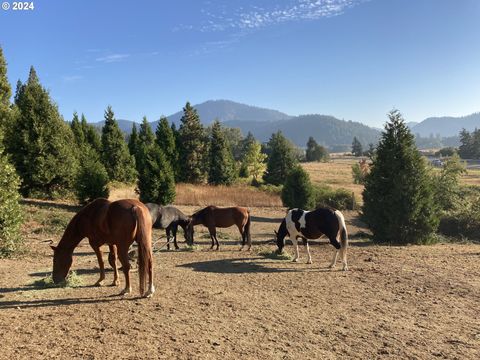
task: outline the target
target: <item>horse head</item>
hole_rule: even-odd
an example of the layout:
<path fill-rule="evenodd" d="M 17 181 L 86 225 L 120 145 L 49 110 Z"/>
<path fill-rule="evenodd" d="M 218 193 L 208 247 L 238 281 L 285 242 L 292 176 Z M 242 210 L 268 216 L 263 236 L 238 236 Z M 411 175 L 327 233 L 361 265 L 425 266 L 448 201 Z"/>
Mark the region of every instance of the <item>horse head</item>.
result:
<path fill-rule="evenodd" d="M 73 260 L 71 252 L 65 249 L 60 248 L 56 246 L 50 246 L 54 252 L 53 263 L 53 267 L 52 278 L 55 284 L 65 281 L 67 276 Z"/>
<path fill-rule="evenodd" d="M 285 219 L 284 219 L 281 224 L 278 230 L 279 231 L 274 231 L 275 236 L 279 253 L 281 253 L 285 244 L 284 240 L 288 233 L 286 226 L 286 222 Z"/>

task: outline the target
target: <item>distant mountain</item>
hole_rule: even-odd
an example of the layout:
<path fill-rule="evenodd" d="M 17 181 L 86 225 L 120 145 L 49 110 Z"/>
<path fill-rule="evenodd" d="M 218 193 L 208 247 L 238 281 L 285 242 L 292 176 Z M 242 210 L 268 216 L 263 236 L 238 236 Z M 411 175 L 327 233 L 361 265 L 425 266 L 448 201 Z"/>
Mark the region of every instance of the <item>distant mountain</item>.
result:
<path fill-rule="evenodd" d="M 126 133 L 128 134 L 131 132 L 133 124 L 135 123 L 137 125 L 137 129 L 138 129 L 140 124 L 130 120 L 118 119 L 117 120 L 117 121 L 121 130 Z M 100 129 L 104 126 L 105 122 L 106 121 L 101 121 L 93 123 L 94 126 Z"/>
<path fill-rule="evenodd" d="M 280 130 L 288 138 L 297 145 L 305 147 L 309 137 L 314 137 L 317 142 L 325 146 L 340 145 L 346 145 L 350 147 L 354 136 L 356 136 L 362 144 L 376 143 L 380 135 L 379 131 L 358 122 L 340 120 L 332 116 L 320 115 L 302 115 L 286 120 L 268 123 L 249 122 L 239 121 L 228 121 L 224 123 L 228 127 L 239 127 L 245 135 L 250 130 L 258 140 L 262 142 L 268 141 L 272 133 Z"/>
<path fill-rule="evenodd" d="M 227 100 L 211 100 L 194 106 L 199 114 L 201 120 L 204 125 L 209 125 L 214 119 L 218 119 L 226 126 L 240 128 L 245 136 L 250 130 L 258 140 L 263 142 L 268 141 L 272 133 L 281 130 L 287 138 L 293 141 L 296 145 L 304 147 L 310 136 L 314 137 L 317 142 L 325 146 L 340 145 L 350 146 L 355 135 L 364 145 L 377 142 L 380 134 L 379 129 L 374 129 L 357 122 L 339 120 L 332 116 L 318 115 L 304 115 L 294 117 L 278 111 L 246 105 Z M 133 121 L 119 119 L 118 122 L 121 129 L 127 134 L 131 132 Z M 179 124 L 183 111 L 168 116 L 169 121 Z M 154 132 L 158 124 L 158 120 L 150 123 Z M 93 124 L 101 128 L 104 124 L 104 120 Z"/>
<path fill-rule="evenodd" d="M 228 100 L 210 100 L 194 106 L 198 113 L 202 122 L 203 123 L 208 125 L 216 119 L 218 119 L 223 122 L 232 121 L 245 121 L 266 122 L 270 122 L 289 119 L 293 117 L 284 113 L 274 110 L 252 106 L 235 102 Z M 177 124 L 178 125 L 183 114 L 183 110 L 172 115 L 168 116 L 169 121 Z"/>
<path fill-rule="evenodd" d="M 480 128 L 480 112 L 478 113 L 474 113 L 470 115 L 461 117 L 434 117 L 428 118 L 412 127 L 411 128 L 412 134 L 419 134 L 423 137 L 429 137 L 430 135 L 444 137 L 448 137 L 457 136 L 462 129 L 464 128 L 470 131 L 474 130 L 476 128 Z"/>

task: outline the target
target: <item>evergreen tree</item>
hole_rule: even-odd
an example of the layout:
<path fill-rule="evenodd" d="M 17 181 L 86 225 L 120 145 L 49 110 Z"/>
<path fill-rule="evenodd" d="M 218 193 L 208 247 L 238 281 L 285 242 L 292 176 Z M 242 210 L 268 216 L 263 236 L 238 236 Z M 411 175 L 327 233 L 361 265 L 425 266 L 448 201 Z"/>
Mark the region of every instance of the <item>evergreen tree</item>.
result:
<path fill-rule="evenodd" d="M 257 141 L 251 132 L 249 131 L 244 139 L 242 139 L 239 145 L 240 149 L 240 159 L 244 159 L 246 157 L 245 156 L 249 150 L 250 146 Z"/>
<path fill-rule="evenodd" d="M 247 176 L 251 175 L 253 177 L 252 182 L 253 186 L 254 185 L 258 184 L 258 180 L 261 175 L 265 169 L 265 161 L 267 156 L 261 152 L 261 145 L 258 141 L 254 141 L 249 143 L 245 156 L 242 163 L 242 167 L 245 167 Z"/>
<path fill-rule="evenodd" d="M 134 156 L 136 162 L 136 166 L 138 166 L 139 148 L 139 140 L 137 128 L 135 123 L 133 123 L 131 132 L 129 136 L 128 146 L 130 154 Z"/>
<path fill-rule="evenodd" d="M 152 145 L 143 147 L 140 149 L 140 153 L 144 160 L 143 164 L 139 172 L 138 181 L 138 191 L 140 195 L 140 200 L 145 203 L 147 202 L 151 202 L 162 205 L 171 204 L 175 198 L 175 186 L 174 175 L 170 164 L 167 160 L 165 155 L 156 142 Z"/>
<path fill-rule="evenodd" d="M 75 142 L 77 146 L 81 146 L 86 143 L 86 140 L 84 130 L 76 112 L 74 112 L 72 121 L 70 125 L 72 132 L 74 136 Z"/>
<path fill-rule="evenodd" d="M 98 198 L 108 198 L 109 192 L 108 185 L 109 177 L 104 165 L 102 163 L 99 154 L 89 145 L 91 144 L 84 143 L 81 148 L 80 163 L 80 170 L 76 182 L 76 194 L 77 198 L 80 203 L 86 203 Z"/>
<path fill-rule="evenodd" d="M 98 129 L 94 126 L 90 124 L 89 125 L 83 113 L 81 116 L 81 125 L 84 135 L 86 141 L 92 148 L 94 150 L 100 155 L 102 150 L 102 145 L 101 140 Z"/>
<path fill-rule="evenodd" d="M 63 192 L 72 190 L 74 185 L 74 178 L 77 172 L 77 161 L 73 135 L 69 126 L 64 122 L 59 113 L 57 107 L 51 100 L 48 93 L 41 85 L 33 66 L 26 84 L 19 84 L 15 98 L 18 109 L 18 113 L 9 136 L 8 147 L 15 167 L 22 180 L 21 191 L 25 196 L 46 196 L 53 197 L 61 195 Z"/>
<path fill-rule="evenodd" d="M 12 119 L 11 117 L 12 115 L 10 107 L 11 88 L 7 76 L 7 64 L 5 59 L 3 55 L 3 51 L 0 45 L 0 130 L 5 129 L 9 126 Z"/>
<path fill-rule="evenodd" d="M 101 139 L 102 145 L 102 160 L 109 176 L 109 181 L 118 181 L 128 183 L 134 182 L 136 178 L 135 161 L 134 157 L 129 153 L 127 144 L 115 118 L 111 107 L 109 106 L 105 112 L 105 124 L 102 129 L 102 135 Z"/>
<path fill-rule="evenodd" d="M 181 119 L 181 124 L 179 130 L 179 139 L 178 143 L 179 147 L 179 179 L 184 182 L 198 183 L 203 181 L 205 174 L 205 163 L 207 152 L 207 148 L 205 138 L 205 133 L 196 110 L 187 102 L 185 107 L 183 109 L 183 115 Z"/>
<path fill-rule="evenodd" d="M 371 165 L 370 172 L 366 177 L 363 195 L 364 204 L 363 211 L 364 219 L 372 231 L 374 241 L 379 242 L 399 244 L 428 242 L 438 226 L 437 209 L 434 199 L 433 183 L 424 160 L 416 148 L 413 136 L 404 121 L 399 111 L 395 110 L 389 114 L 389 121 L 386 125 Z"/>
<path fill-rule="evenodd" d="M 266 171 L 263 176 L 265 182 L 275 185 L 283 184 L 289 172 L 297 163 L 293 147 L 290 142 L 286 139 L 280 131 L 272 135 L 267 145 L 268 151 L 269 152 Z"/>
<path fill-rule="evenodd" d="M 177 174 L 178 162 L 178 155 L 175 135 L 176 131 L 173 123 L 171 128 L 168 121 L 168 119 L 164 116 L 162 116 L 157 126 L 156 132 L 156 136 L 155 141 L 165 155 L 173 170 L 175 174 Z"/>
<path fill-rule="evenodd" d="M 289 173 L 286 179 L 282 190 L 281 197 L 284 206 L 290 208 L 310 209 L 314 207 L 315 198 L 314 194 L 314 190 L 308 174 L 301 166 L 297 165 Z"/>
<path fill-rule="evenodd" d="M 459 135 L 460 139 L 459 154 L 461 158 L 466 159 L 476 159 L 480 158 L 480 130 L 475 129 L 472 133 L 463 128 Z"/>
<path fill-rule="evenodd" d="M 20 183 L 20 179 L 16 173 L 14 168 L 9 162 L 6 155 L 4 154 L 2 146 L 0 144 L 0 257 L 7 256 L 19 249 L 21 245 L 21 240 L 20 229 L 22 221 L 22 210 L 19 203 L 20 197 L 18 191 Z M 2 132 L 0 129 L 0 140 L 3 136 Z"/>
<path fill-rule="evenodd" d="M 318 161 L 325 161 L 327 160 L 329 155 L 328 154 L 327 150 L 322 146 L 317 143 L 313 137 L 309 137 L 309 139 L 307 143 L 306 156 L 306 160 L 307 162 Z"/>
<path fill-rule="evenodd" d="M 140 126 L 140 131 L 139 129 L 138 136 L 136 154 L 135 159 L 136 157 L 136 167 L 138 172 L 140 173 L 145 165 L 146 158 L 145 157 L 148 152 L 147 149 L 149 149 L 154 145 L 155 141 L 155 137 L 149 124 L 146 117 L 144 117 Z"/>
<path fill-rule="evenodd" d="M 363 155 L 363 149 L 362 145 L 358 139 L 355 137 L 353 138 L 352 147 L 352 153 L 353 155 L 358 157 Z"/>
<path fill-rule="evenodd" d="M 216 185 L 231 185 L 236 179 L 236 174 L 235 163 L 229 146 L 224 136 L 221 125 L 217 119 L 213 124 L 210 145 L 210 163 L 208 175 L 208 183 Z"/>

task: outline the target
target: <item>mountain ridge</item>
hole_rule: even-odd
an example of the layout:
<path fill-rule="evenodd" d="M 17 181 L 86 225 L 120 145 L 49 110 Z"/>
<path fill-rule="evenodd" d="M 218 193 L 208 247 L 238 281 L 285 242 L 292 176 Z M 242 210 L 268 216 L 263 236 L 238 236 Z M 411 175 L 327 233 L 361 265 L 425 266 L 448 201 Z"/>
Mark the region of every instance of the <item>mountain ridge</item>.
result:
<path fill-rule="evenodd" d="M 199 114 L 202 124 L 209 125 L 213 120 L 218 119 L 226 126 L 240 128 L 245 135 L 250 131 L 259 140 L 263 142 L 268 141 L 272 133 L 280 130 L 298 146 L 305 146 L 309 136 L 313 136 L 317 142 L 326 146 L 341 145 L 350 146 L 355 135 L 363 145 L 376 142 L 380 135 L 381 129 L 370 127 L 359 122 L 341 120 L 329 115 L 313 114 L 294 116 L 275 110 L 239 103 L 229 100 L 209 100 L 193 106 Z M 430 117 L 419 123 L 411 122 L 407 123 L 413 134 L 419 134 L 423 137 L 439 134 L 443 137 L 457 136 L 460 130 L 464 128 L 471 131 L 475 128 L 480 128 L 480 112 L 460 117 Z M 119 119 L 119 127 L 128 134 L 135 122 L 129 120 Z M 167 117 L 169 121 L 175 123 L 178 127 L 183 111 L 179 111 Z M 155 131 L 159 119 L 150 123 Z M 103 120 L 93 124 L 99 127 L 103 126 Z"/>

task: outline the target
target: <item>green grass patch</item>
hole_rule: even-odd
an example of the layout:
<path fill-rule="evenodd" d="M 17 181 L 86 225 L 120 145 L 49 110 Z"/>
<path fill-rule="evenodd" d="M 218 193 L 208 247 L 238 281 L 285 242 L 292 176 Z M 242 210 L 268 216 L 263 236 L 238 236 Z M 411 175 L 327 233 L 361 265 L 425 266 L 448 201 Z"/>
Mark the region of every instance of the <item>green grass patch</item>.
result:
<path fill-rule="evenodd" d="M 195 245 L 187 245 L 183 248 L 180 248 L 181 251 L 190 252 L 192 252 L 200 250 L 200 247 L 201 246 L 193 244 Z"/>
<path fill-rule="evenodd" d="M 217 232 L 216 235 L 217 239 L 222 240 L 229 240 L 233 239 L 230 235 L 222 232 Z M 199 237 L 202 239 L 211 239 L 209 233 L 206 233 L 202 235 Z"/>
<path fill-rule="evenodd" d="M 32 284 L 36 288 L 42 289 L 51 288 L 68 287 L 73 288 L 81 286 L 83 283 L 81 277 L 77 275 L 75 271 L 71 271 L 67 277 L 65 281 L 61 282 L 62 283 L 55 284 L 51 275 L 39 280 L 37 280 Z"/>
<path fill-rule="evenodd" d="M 263 257 L 275 260 L 292 260 L 293 257 L 287 252 L 284 249 L 281 253 L 277 250 L 261 249 L 258 253 L 258 255 L 263 256 Z"/>

